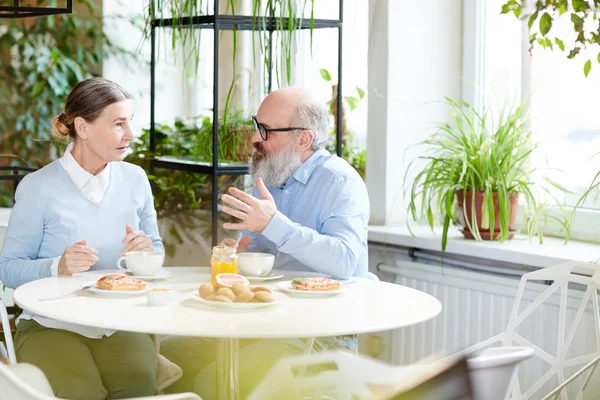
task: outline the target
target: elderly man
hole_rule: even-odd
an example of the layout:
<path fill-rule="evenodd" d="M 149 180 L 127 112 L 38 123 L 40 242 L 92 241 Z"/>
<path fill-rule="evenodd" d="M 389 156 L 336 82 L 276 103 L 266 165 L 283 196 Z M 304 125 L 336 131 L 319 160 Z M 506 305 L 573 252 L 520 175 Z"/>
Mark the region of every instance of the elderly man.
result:
<path fill-rule="evenodd" d="M 259 251 L 275 254 L 275 268 L 285 269 L 316 271 L 336 278 L 345 279 L 352 276 L 367 277 L 368 264 L 367 247 L 367 226 L 369 218 L 369 202 L 365 184 L 356 171 L 344 160 L 331 154 L 324 148 L 329 136 L 329 117 L 325 108 L 314 100 L 308 90 L 289 88 L 271 93 L 262 103 L 257 114 L 253 119 L 256 130 L 252 138 L 255 151 L 252 157 L 250 172 L 257 184 L 253 196 L 232 187 L 222 198 L 225 205 L 222 210 L 242 221 L 224 224 L 225 229 L 244 230 L 246 234 L 239 242 L 238 251 Z M 236 242 L 227 238 L 224 243 L 231 245 Z"/>
<path fill-rule="evenodd" d="M 324 150 L 329 133 L 328 112 L 306 90 L 288 88 L 271 93 L 263 102 L 254 120 L 256 131 L 251 139 L 256 150 L 253 155 L 250 172 L 257 185 L 253 196 L 232 187 L 222 197 L 224 204 L 223 211 L 239 219 L 239 222 L 224 224 L 225 229 L 242 230 L 246 233 L 238 244 L 238 251 L 261 251 L 276 254 L 276 268 L 315 271 L 342 279 L 354 276 L 367 277 L 367 225 L 369 217 L 369 201 L 365 185 L 356 171 L 345 161 Z M 171 337 L 162 342 L 161 353 L 184 369 L 184 377 L 168 390 L 174 392 L 193 390 L 207 400 L 215 398 L 215 345 L 210 338 L 183 338 Z M 240 390 L 244 396 L 248 395 L 259 381 L 282 356 L 299 353 L 306 350 L 308 342 L 302 339 L 290 340 L 242 340 L 239 366 Z M 313 345 L 316 351 L 342 348 L 357 352 L 357 336 L 318 338 Z M 235 245 L 234 239 L 225 239 L 226 244 Z"/>

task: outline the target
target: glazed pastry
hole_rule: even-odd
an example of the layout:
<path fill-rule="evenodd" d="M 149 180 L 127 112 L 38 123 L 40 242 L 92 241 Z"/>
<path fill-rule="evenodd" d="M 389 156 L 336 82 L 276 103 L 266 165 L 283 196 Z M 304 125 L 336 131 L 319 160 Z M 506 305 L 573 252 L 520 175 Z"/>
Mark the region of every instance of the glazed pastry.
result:
<path fill-rule="evenodd" d="M 123 274 L 109 274 L 103 276 L 97 280 L 96 285 L 99 288 L 105 290 L 130 291 L 142 290 L 146 289 L 146 284 L 145 282 Z"/>
<path fill-rule="evenodd" d="M 297 278 L 292 280 L 291 284 L 293 288 L 297 290 L 316 291 L 326 291 L 337 290 L 341 289 L 341 283 L 338 281 L 333 279 L 321 277 L 312 277 L 308 278 Z"/>

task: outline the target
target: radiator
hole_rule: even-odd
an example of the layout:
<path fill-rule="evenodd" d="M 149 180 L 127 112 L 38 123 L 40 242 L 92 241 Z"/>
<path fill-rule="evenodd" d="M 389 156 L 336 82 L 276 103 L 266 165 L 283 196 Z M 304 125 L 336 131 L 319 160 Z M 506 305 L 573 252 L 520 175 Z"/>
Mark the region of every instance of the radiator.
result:
<path fill-rule="evenodd" d="M 398 259 L 391 263 L 389 258 L 387 264 L 379 264 L 378 269 L 396 275 L 396 283 L 423 291 L 439 299 L 443 306 L 441 315 L 422 324 L 393 331 L 391 341 L 391 361 L 395 364 L 411 364 L 427 358 L 432 359 L 452 354 L 502 332 L 507 326 L 520 278 L 503 276 L 464 269 L 414 262 Z M 552 355 L 558 339 L 558 295 L 548 300 L 520 329 L 518 333 Z M 587 354 L 593 350 L 596 342 L 590 305 L 576 334 L 571 356 Z M 547 371 L 547 365 L 541 359 L 533 359 L 522 364 L 519 371 L 519 382 L 523 390 L 529 387 Z M 579 288 L 573 288 L 569 290 L 568 319 L 573 319 L 583 293 Z M 524 297 L 526 306 L 548 287 L 544 282 L 529 284 Z M 558 385 L 558 380 L 552 380 L 537 392 L 535 398 L 540 398 Z M 586 393 L 600 393 L 599 375 L 595 375 Z M 577 368 L 565 371 L 565 376 L 570 376 Z M 586 395 L 585 398 L 600 398 L 600 395 Z"/>

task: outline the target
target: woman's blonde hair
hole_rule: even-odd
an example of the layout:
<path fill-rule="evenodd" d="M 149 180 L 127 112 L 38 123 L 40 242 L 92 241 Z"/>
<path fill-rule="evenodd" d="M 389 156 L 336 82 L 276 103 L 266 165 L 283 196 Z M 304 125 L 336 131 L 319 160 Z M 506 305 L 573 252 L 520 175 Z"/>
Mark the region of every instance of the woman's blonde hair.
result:
<path fill-rule="evenodd" d="M 64 111 L 53 119 L 53 134 L 58 137 L 62 138 L 69 137 L 74 140 L 77 136 L 74 124 L 75 117 L 81 117 L 92 123 L 102 112 L 108 105 L 128 99 L 132 99 L 129 93 L 116 83 L 103 78 L 89 78 L 78 83 L 72 90 L 67 98 Z"/>

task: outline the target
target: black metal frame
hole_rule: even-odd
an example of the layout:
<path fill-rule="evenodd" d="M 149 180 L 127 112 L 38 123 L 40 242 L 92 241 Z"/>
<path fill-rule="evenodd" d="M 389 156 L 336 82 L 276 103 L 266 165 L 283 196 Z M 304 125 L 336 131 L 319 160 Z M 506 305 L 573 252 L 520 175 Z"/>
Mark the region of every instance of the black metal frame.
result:
<path fill-rule="evenodd" d="M 73 0 L 66 0 L 66 7 L 54 7 L 32 6 L 20 6 L 20 0 L 13 0 L 13 6 L 0 6 L 0 18 L 9 18 L 11 19 L 40 16 L 44 16 L 60 14 L 71 14 L 73 11 Z"/>
<path fill-rule="evenodd" d="M 0 181 L 13 181 L 13 195 L 16 191 L 19 182 L 27 175 L 20 172 L 27 172 L 25 173 L 33 172 L 37 170 L 36 168 L 25 167 L 9 166 L 0 166 L 0 171 L 10 171 L 11 174 L 4 175 L 0 174 Z"/>
<path fill-rule="evenodd" d="M 174 20 L 170 18 L 153 20 L 151 30 L 151 62 L 150 149 L 153 154 L 156 148 L 155 135 L 156 59 L 156 29 L 186 26 L 197 29 L 212 29 L 214 33 L 213 53 L 214 57 L 213 92 L 213 158 L 212 163 L 204 162 L 193 162 L 158 156 L 152 161 L 151 169 L 160 168 L 206 174 L 211 175 L 212 189 L 212 242 L 213 246 L 217 244 L 218 227 L 218 177 L 222 175 L 244 175 L 248 173 L 247 165 L 236 164 L 232 165 L 219 164 L 218 155 L 218 137 L 219 51 L 219 30 L 242 30 L 246 31 L 255 30 L 265 30 L 269 32 L 268 49 L 269 54 L 268 77 L 268 92 L 272 90 L 273 65 L 272 60 L 272 40 L 273 32 L 278 30 L 275 16 L 267 16 L 264 25 L 262 22 L 264 17 L 256 17 L 262 24 L 256 24 L 253 16 L 219 14 L 219 0 L 214 0 L 214 15 L 186 17 Z M 334 28 L 338 29 L 338 70 L 336 152 L 338 156 L 342 156 L 342 46 L 343 0 L 339 0 L 339 19 L 313 19 L 313 29 Z M 295 20 L 295 26 L 303 30 L 310 29 L 311 25 L 309 20 Z M 287 19 L 283 24 L 284 30 L 289 25 Z"/>

